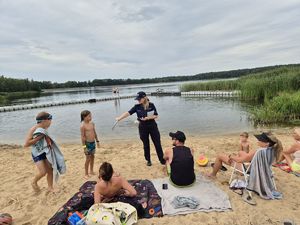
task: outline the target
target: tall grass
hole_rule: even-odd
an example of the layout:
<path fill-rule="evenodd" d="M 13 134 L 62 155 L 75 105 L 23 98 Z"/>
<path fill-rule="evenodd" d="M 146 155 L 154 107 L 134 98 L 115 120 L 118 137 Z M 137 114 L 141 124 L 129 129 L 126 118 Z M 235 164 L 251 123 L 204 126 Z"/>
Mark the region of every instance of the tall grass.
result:
<path fill-rule="evenodd" d="M 185 84 L 181 86 L 181 91 L 214 91 L 218 90 L 222 91 L 235 90 L 239 90 L 241 93 L 241 98 L 245 100 L 254 100 L 259 102 L 263 102 L 276 96 L 281 92 L 288 91 L 295 91 L 299 90 L 300 86 L 300 66 L 291 66 L 289 67 L 283 67 L 260 73 L 251 74 L 243 77 L 236 80 L 222 81 L 214 81 L 205 83 L 201 82 Z"/>
<path fill-rule="evenodd" d="M 266 102 L 265 104 L 258 108 L 253 110 L 253 120 L 257 123 L 261 123 L 265 124 L 272 123 L 277 123 L 292 122 L 299 121 L 300 117 L 300 92 L 296 92 L 292 93 L 282 93 L 275 97 L 271 100 Z"/>
<path fill-rule="evenodd" d="M 251 74 L 240 78 L 236 80 L 222 81 L 216 81 L 204 83 L 200 82 L 199 83 L 185 84 L 181 86 L 181 91 L 195 91 L 238 90 L 240 91 L 240 99 L 250 101 L 262 104 L 262 106 L 252 111 L 254 120 L 258 123 L 265 123 L 290 122 L 300 120 L 300 66 L 287 66 L 259 73 Z"/>

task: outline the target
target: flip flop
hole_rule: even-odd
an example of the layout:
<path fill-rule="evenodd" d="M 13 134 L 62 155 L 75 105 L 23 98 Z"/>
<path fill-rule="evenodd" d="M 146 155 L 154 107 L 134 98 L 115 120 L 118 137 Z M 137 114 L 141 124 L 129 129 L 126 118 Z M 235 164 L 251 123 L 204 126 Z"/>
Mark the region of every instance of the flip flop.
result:
<path fill-rule="evenodd" d="M 248 191 L 244 191 L 242 195 L 242 199 L 247 203 L 251 205 L 256 205 L 256 203 L 254 199 L 249 195 L 250 194 L 246 192 Z"/>
<path fill-rule="evenodd" d="M 221 169 L 219 170 L 225 171 L 229 170 L 224 166 L 222 165 Z M 215 163 L 211 163 L 211 167 L 213 167 Z"/>

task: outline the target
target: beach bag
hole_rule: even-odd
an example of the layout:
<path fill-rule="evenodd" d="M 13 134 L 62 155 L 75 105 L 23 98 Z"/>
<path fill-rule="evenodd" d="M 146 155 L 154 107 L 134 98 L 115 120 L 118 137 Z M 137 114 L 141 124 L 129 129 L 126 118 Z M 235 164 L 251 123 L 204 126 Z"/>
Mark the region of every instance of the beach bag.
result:
<path fill-rule="evenodd" d="M 246 182 L 244 180 L 234 179 L 230 184 L 230 189 L 236 190 L 237 189 L 245 189 L 246 187 Z"/>
<path fill-rule="evenodd" d="M 115 202 L 117 203 L 101 203 L 95 204 L 90 208 L 86 217 L 86 222 L 85 220 L 86 225 L 131 225 L 137 223 L 137 212 L 135 208 L 129 204 L 120 202 Z"/>

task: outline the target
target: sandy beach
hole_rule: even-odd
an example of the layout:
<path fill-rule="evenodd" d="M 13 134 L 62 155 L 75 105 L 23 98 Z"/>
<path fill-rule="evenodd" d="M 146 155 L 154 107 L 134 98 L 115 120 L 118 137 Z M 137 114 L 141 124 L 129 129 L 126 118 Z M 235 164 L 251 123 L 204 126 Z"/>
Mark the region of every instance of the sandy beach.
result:
<path fill-rule="evenodd" d="M 42 179 L 40 183 L 42 190 L 39 194 L 35 194 L 32 189 L 30 184 L 34 175 L 36 168 L 31 158 L 30 149 L 25 149 L 20 146 L 4 145 L 0 145 L 0 156 L 1 160 L 0 169 L 1 184 L 0 189 L 0 212 L 6 212 L 11 214 L 14 219 L 14 224 L 19 225 L 45 225 L 57 210 L 71 197 L 76 193 L 81 185 L 85 182 L 83 166 L 85 158 L 80 144 L 59 144 L 65 156 L 67 168 L 67 173 L 60 180 L 56 187 L 57 193 L 48 193 L 46 190 L 46 180 Z M 231 191 L 225 181 L 229 181 L 230 171 L 220 173 L 215 181 L 211 181 L 229 195 L 233 210 L 229 212 L 217 213 L 202 213 L 202 212 L 181 216 L 172 217 L 166 216 L 161 218 L 147 219 L 139 220 L 138 224 L 142 225 L 159 224 L 207 224 L 214 225 L 218 224 L 235 225 L 247 225 L 282 224 L 282 219 L 291 219 L 300 225 L 300 197 L 299 190 L 300 179 L 293 175 L 285 173 L 277 168 L 274 168 L 276 183 L 279 191 L 283 193 L 284 197 L 282 200 L 263 200 L 256 196 L 257 206 L 251 206 L 242 201 L 241 197 Z M 97 172 L 101 162 L 107 161 L 112 163 L 115 170 L 119 172 L 128 179 L 149 179 L 163 177 L 165 176 L 156 156 L 153 146 L 152 147 L 152 156 L 153 166 L 150 168 L 146 166 L 143 156 L 142 144 L 138 138 L 121 142 L 122 141 L 104 141 L 96 152 L 95 171 Z M 196 137 L 188 138 L 186 145 L 195 149 L 196 157 L 201 153 L 205 153 L 212 162 L 217 153 L 224 152 L 237 152 L 239 136 L 237 134 L 228 136 Z M 285 148 L 293 143 L 293 139 L 288 135 L 286 131 L 277 131 L 276 134 L 282 142 Z M 201 168 L 195 165 L 196 173 L 207 173 L 212 169 L 209 167 Z M 162 142 L 164 148 L 169 147 L 171 143 L 167 137 L 163 137 Z M 252 134 L 250 139 L 252 147 L 256 148 L 256 142 Z M 97 176 L 93 176 L 90 180 L 96 180 Z"/>

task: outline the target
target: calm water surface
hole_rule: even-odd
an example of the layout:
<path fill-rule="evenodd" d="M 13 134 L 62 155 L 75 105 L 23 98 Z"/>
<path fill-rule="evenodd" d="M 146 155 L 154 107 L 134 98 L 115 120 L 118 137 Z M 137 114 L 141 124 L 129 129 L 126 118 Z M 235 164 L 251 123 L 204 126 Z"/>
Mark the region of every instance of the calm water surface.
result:
<path fill-rule="evenodd" d="M 22 144 L 29 128 L 34 125 L 36 114 L 42 110 L 50 112 L 53 116 L 53 123 L 49 130 L 50 134 L 58 141 L 64 143 L 80 143 L 80 134 L 79 130 L 80 122 L 80 112 L 86 109 L 91 111 L 96 127 L 97 131 L 101 138 L 106 141 L 116 139 L 138 138 L 138 133 L 136 121 L 136 116 L 134 115 L 123 121 L 112 131 L 112 126 L 115 121 L 115 117 L 128 110 L 136 103 L 133 99 L 123 99 L 121 100 L 73 105 L 62 106 L 11 112 L 0 113 L 0 143 L 15 143 Z M 250 122 L 249 124 L 248 117 L 247 108 L 236 101 L 228 99 L 212 98 L 163 97 L 151 97 L 150 99 L 156 105 L 159 115 L 158 125 L 162 136 L 167 136 L 170 131 L 183 130 L 189 136 L 232 133 L 254 129 Z M 88 89 L 73 89 L 47 92 L 48 95 L 28 100 L 19 101 L 18 103 L 42 103 L 95 98 L 111 96 L 111 87 L 99 87 Z M 141 90 L 148 92 L 154 91 L 158 88 L 162 88 L 166 91 L 179 91 L 179 83 L 170 83 L 168 84 L 142 85 L 120 86 L 120 95 L 134 94 Z"/>

